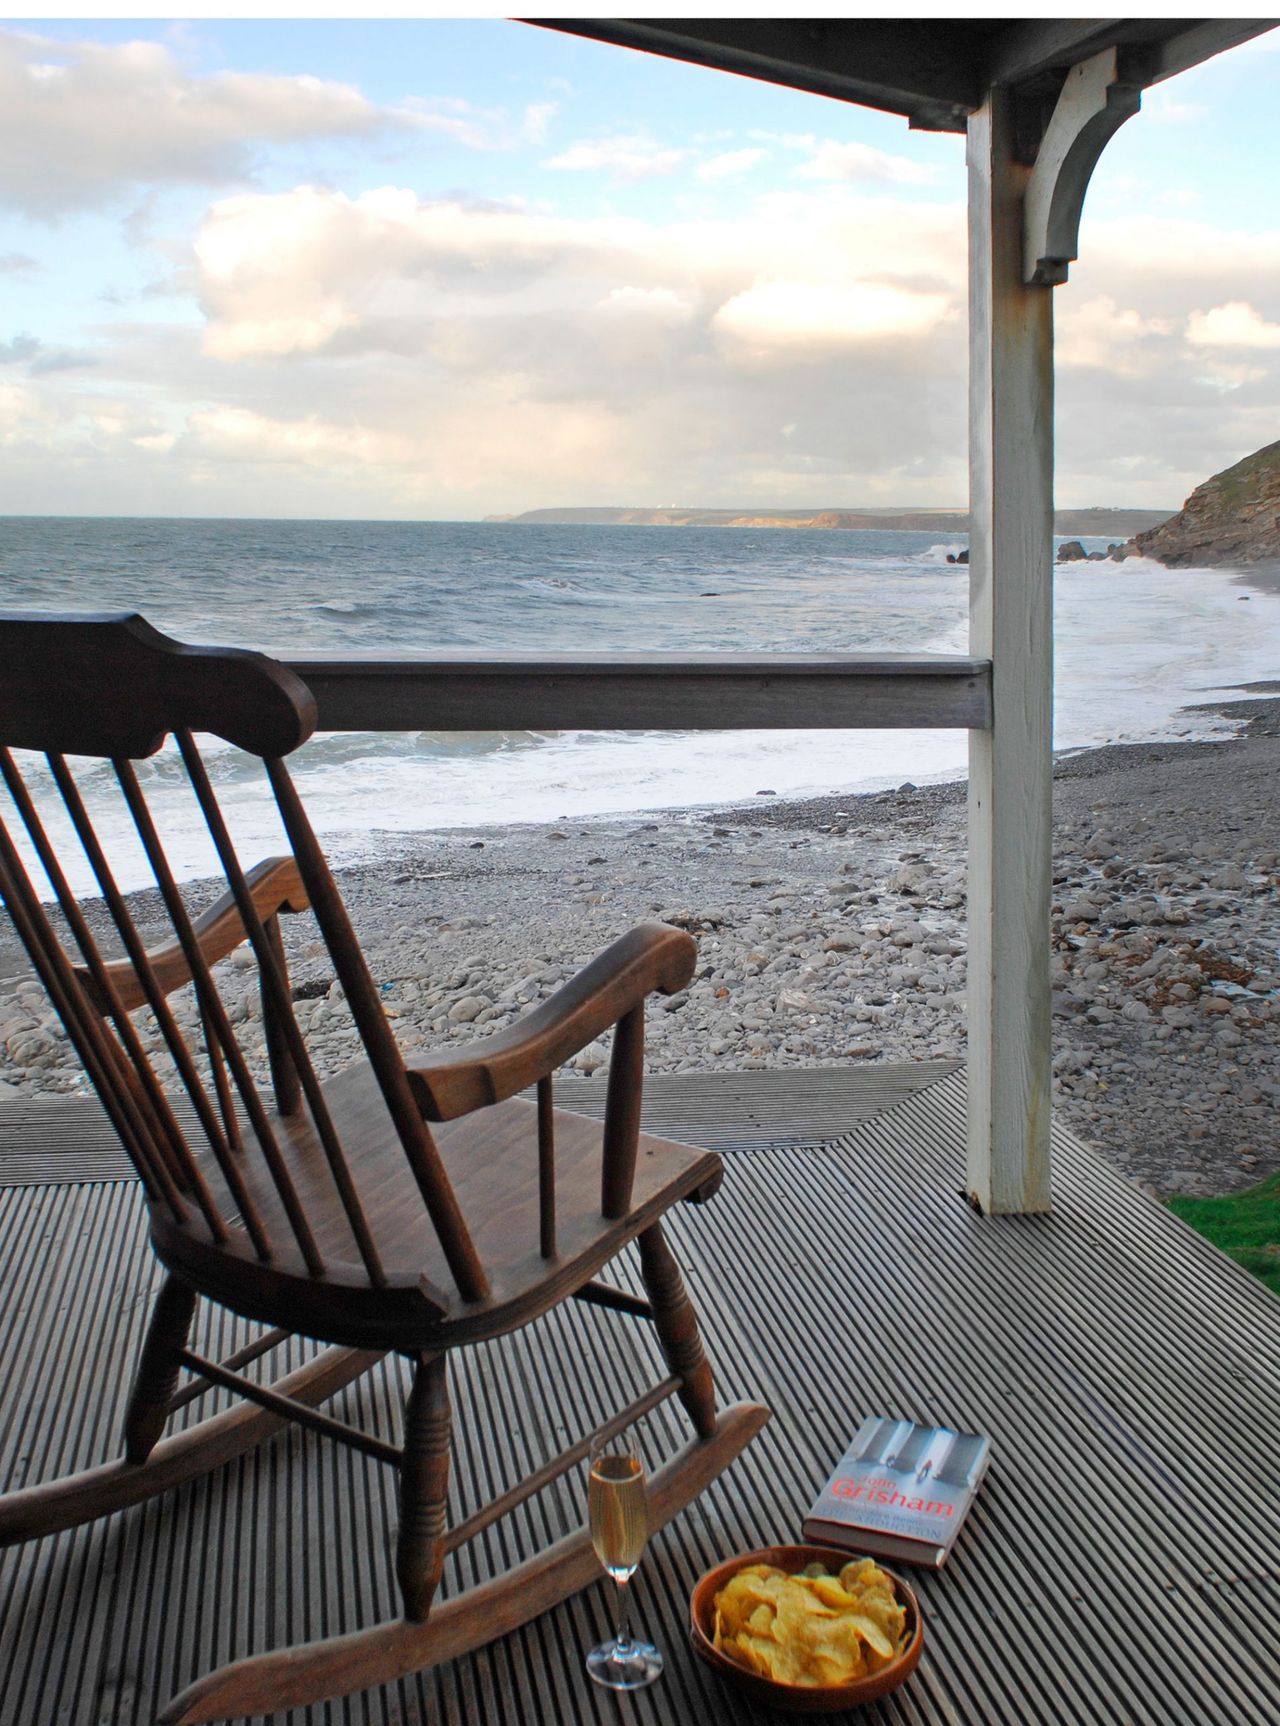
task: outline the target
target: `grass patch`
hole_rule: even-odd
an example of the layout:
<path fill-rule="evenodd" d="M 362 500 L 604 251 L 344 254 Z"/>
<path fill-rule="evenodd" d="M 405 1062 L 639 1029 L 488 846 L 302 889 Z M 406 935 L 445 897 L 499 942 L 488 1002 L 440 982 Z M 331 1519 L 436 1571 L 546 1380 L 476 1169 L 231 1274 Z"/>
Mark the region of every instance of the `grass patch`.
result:
<path fill-rule="evenodd" d="M 1265 1283 L 1275 1293 L 1280 1296 L 1280 1173 L 1239 1194 L 1216 1198 L 1175 1197 L 1168 1201 L 1169 1209 Z"/>

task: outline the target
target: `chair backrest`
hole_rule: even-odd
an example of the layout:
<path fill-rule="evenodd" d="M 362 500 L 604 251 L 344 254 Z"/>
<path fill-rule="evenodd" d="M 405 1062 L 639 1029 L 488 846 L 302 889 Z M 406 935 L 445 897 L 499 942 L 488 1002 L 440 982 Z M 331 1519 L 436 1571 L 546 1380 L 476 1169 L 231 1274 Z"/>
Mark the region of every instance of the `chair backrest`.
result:
<path fill-rule="evenodd" d="M 64 617 L 0 614 L 0 770 L 10 801 L 0 812 L 0 897 L 153 1203 L 166 1207 L 176 1224 L 221 1245 L 239 1225 L 262 1261 L 291 1246 L 316 1277 L 327 1268 L 281 1147 L 274 1114 L 263 1098 L 178 885 L 134 761 L 156 754 L 170 733 L 259 968 L 267 1049 L 280 1111 L 306 1107 L 368 1283 L 382 1287 L 385 1277 L 349 1158 L 337 1132 L 295 1012 L 276 919 L 259 911 L 254 889 L 262 873 L 242 866 L 195 734 L 208 732 L 257 758 L 276 802 L 292 856 L 299 909 L 309 901 L 400 1143 L 463 1300 L 483 1299 L 488 1284 L 431 1133 L 414 1101 L 393 1034 L 337 888 L 283 759 L 310 736 L 317 716 L 310 692 L 291 671 L 259 653 L 181 645 L 132 614 Z M 141 845 L 198 1004 L 204 1047 L 188 1044 L 117 880 L 104 838 L 68 756 L 105 758 Z M 42 753 L 82 857 L 88 864 L 128 961 L 107 961 L 69 883 L 69 860 L 13 750 Z M 213 1194 L 131 1011 L 149 1007 L 172 1069 L 222 1175 L 225 1194 Z M 281 1204 L 273 1226 L 252 1196 L 243 1165 L 247 1156 L 261 1157 Z M 53 903 L 35 887 L 23 851 L 39 860 Z M 291 1241 L 272 1236 L 284 1215 Z"/>

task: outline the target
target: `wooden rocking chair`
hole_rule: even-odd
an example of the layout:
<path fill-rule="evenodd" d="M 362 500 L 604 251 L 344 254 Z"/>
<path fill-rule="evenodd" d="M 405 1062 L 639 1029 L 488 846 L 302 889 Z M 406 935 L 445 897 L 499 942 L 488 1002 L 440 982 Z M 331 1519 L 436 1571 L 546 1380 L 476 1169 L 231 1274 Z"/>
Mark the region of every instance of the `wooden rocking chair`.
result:
<path fill-rule="evenodd" d="M 294 1420 L 398 1468 L 400 1513 L 396 1561 L 404 1617 L 341 1637 L 241 1659 L 193 1683 L 167 1707 L 167 1723 L 268 1714 L 384 1682 L 482 1645 L 579 1590 L 600 1574 L 584 1527 L 499 1577 L 432 1605 L 446 1555 L 586 1457 L 589 1436 L 450 1530 L 445 1529 L 451 1421 L 446 1362 L 449 1349 L 511 1332 L 570 1296 L 653 1321 L 671 1375 L 609 1423 L 615 1432 L 677 1394 L 696 1434 L 652 1479 L 650 1517 L 656 1527 L 692 1501 L 768 1420 L 766 1408 L 742 1402 L 718 1412 L 692 1309 L 659 1220 L 677 1201 L 709 1198 L 723 1175 L 716 1155 L 639 1133 L 645 996 L 687 984 L 696 952 L 688 935 L 664 925 L 637 926 L 518 1024 L 445 1055 L 404 1059 L 283 759 L 312 733 L 316 712 L 307 688 L 287 669 L 256 653 L 181 646 L 132 615 L 87 618 L 0 617 L 0 768 L 18 824 L 0 818 L 0 895 L 143 1185 L 153 1247 L 165 1269 L 124 1416 L 122 1460 L 0 1498 L 0 1544 L 19 1542 L 103 1515 L 209 1471 Z M 278 917 L 311 907 L 363 1044 L 364 1059 L 331 1080 L 317 1077 L 293 1008 Z M 154 754 L 171 732 L 226 877 L 227 896 L 198 918 L 187 914 L 133 761 Z M 66 756 L 108 759 L 172 925 L 172 941 L 146 949 Z M 193 733 L 211 733 L 262 760 L 292 853 L 242 869 Z M 42 752 L 126 955 L 105 959 L 12 749 Z M 414 1362 L 401 1448 L 342 1424 L 317 1407 L 392 1349 Z M 264 1097 L 223 1003 L 211 967 L 247 939 L 258 968 L 270 1085 Z M 552 1069 L 615 1025 L 604 1126 L 552 1107 Z M 187 1336 L 200 1295 L 272 1330 L 220 1364 L 191 1352 Z M 267 1388 L 240 1371 L 293 1332 L 331 1346 Z M 165 1439 L 168 1415 L 215 1385 L 245 1400 Z M 647 1301 L 595 1280 L 602 1266 L 635 1239 Z M 168 996 L 192 984 L 203 1034 L 188 1045 Z M 23 857 L 38 857 L 73 947 L 69 951 Z M 136 1010 L 149 1009 L 158 1039 L 133 1024 Z M 163 1070 L 147 1051 L 159 1041 L 167 1054 Z M 165 1081 L 187 1099 L 177 1110 Z"/>

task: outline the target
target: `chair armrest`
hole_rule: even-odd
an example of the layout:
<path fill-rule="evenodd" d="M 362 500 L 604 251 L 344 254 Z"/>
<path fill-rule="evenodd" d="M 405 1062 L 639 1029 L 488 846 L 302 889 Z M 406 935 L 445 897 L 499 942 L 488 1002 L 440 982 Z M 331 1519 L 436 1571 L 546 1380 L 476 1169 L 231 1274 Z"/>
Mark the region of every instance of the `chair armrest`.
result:
<path fill-rule="evenodd" d="M 648 923 L 636 926 L 599 955 L 562 988 L 508 1029 L 476 1042 L 463 1059 L 446 1052 L 405 1063 L 411 1088 L 427 1121 L 446 1121 L 511 1097 L 551 1072 L 641 1003 L 651 992 L 674 993 L 691 981 L 698 951 L 691 936 L 668 925 Z"/>
<path fill-rule="evenodd" d="M 293 856 L 266 859 L 246 872 L 246 881 L 259 916 L 265 920 L 279 912 L 301 912 L 309 908 L 309 899 Z M 193 929 L 206 962 L 212 967 L 243 942 L 247 932 L 230 891 L 193 921 Z M 191 971 L 179 941 L 175 940 L 147 951 L 147 958 L 165 996 L 190 981 Z M 126 1012 L 146 1003 L 146 994 L 131 961 L 123 958 L 103 967 Z M 76 975 L 98 1011 L 105 1014 L 111 1009 L 109 1001 L 87 967 L 76 967 Z"/>

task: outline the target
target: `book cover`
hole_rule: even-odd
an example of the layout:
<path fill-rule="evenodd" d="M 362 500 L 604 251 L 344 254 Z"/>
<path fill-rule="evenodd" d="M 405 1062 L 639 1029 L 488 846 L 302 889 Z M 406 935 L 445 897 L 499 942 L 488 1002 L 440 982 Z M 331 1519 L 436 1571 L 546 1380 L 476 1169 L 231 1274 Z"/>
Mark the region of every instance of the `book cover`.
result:
<path fill-rule="evenodd" d="M 990 1440 L 983 1436 L 879 1416 L 866 1419 L 811 1508 L 803 1524 L 804 1537 L 813 1543 L 838 1545 L 853 1551 L 936 1569 L 945 1562 L 985 1472 L 990 1456 Z"/>

